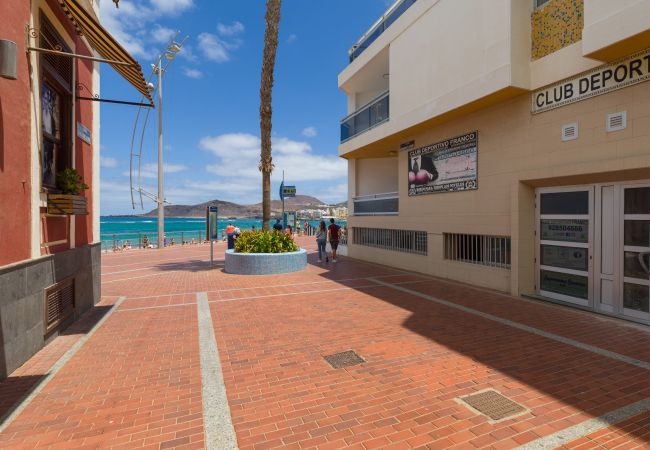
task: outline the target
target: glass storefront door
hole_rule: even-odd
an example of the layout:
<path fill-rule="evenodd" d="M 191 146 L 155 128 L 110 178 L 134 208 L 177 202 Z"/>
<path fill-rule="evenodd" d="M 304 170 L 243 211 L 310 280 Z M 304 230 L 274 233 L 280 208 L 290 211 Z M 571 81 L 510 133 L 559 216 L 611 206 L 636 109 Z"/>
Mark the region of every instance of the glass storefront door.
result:
<path fill-rule="evenodd" d="M 537 195 L 538 219 L 538 228 L 537 232 L 539 243 L 537 256 L 538 272 L 537 286 L 538 292 L 542 296 L 584 306 L 591 306 L 592 302 L 591 261 L 593 233 L 592 229 L 593 215 L 592 209 L 593 201 L 593 187 L 580 187 L 578 188 L 562 188 L 540 189 Z"/>
<path fill-rule="evenodd" d="M 537 189 L 537 295 L 577 305 L 612 315 L 650 324 L 650 182 L 599 183 L 591 186 Z"/>
<path fill-rule="evenodd" d="M 623 316 L 645 320 L 650 320 L 650 185 L 623 185 L 622 246 L 623 258 L 622 309 Z"/>

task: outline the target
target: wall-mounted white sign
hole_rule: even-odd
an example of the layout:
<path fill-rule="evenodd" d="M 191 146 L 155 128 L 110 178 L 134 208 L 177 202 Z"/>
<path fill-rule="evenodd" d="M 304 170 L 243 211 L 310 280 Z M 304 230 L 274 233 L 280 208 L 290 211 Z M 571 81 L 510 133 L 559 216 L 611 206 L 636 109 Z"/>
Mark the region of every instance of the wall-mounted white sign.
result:
<path fill-rule="evenodd" d="M 532 96 L 532 110 L 533 114 L 539 113 L 560 107 L 649 80 L 650 76 L 650 48 L 617 63 L 601 66 L 570 79 L 565 80 L 534 92 Z"/>
<path fill-rule="evenodd" d="M 91 144 L 91 133 L 89 129 L 79 122 L 77 122 L 77 135 L 80 139 L 88 144 Z"/>

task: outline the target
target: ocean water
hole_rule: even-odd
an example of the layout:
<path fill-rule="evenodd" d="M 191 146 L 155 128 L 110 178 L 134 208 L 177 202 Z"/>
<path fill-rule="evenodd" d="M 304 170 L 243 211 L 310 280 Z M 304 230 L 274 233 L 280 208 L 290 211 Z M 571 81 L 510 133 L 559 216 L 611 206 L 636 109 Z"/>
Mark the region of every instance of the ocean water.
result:
<path fill-rule="evenodd" d="M 157 227 L 158 221 L 156 217 L 123 217 L 101 216 L 100 221 L 100 231 L 103 247 L 123 246 L 127 240 L 130 246 L 139 247 L 145 235 L 151 244 L 157 245 Z M 206 235 L 206 220 L 199 218 L 165 218 L 165 232 L 169 246 L 172 237 L 177 245 L 183 241 L 187 242 L 204 240 Z M 261 229 L 262 221 L 257 219 L 233 219 L 219 218 L 217 223 L 220 236 L 229 224 L 239 227 L 243 231 L 254 228 Z M 309 221 L 311 226 L 318 226 L 319 220 Z M 345 221 L 337 221 L 338 225 L 343 225 Z"/>

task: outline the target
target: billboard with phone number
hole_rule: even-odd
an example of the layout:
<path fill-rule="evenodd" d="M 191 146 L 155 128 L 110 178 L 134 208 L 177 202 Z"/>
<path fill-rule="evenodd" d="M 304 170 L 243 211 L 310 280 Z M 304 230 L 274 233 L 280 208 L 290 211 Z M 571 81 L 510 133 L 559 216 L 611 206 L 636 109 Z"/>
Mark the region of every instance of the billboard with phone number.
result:
<path fill-rule="evenodd" d="M 461 191 L 478 189 L 477 169 L 478 131 L 470 133 L 409 151 L 408 156 L 408 196 L 415 196 L 423 194 Z"/>

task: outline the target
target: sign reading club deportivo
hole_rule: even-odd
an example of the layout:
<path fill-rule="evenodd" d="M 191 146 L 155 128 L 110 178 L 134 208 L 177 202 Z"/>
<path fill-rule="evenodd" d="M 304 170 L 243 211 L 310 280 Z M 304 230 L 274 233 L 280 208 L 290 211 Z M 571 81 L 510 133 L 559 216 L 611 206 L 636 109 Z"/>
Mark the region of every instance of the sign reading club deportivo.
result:
<path fill-rule="evenodd" d="M 646 81 L 650 78 L 650 48 L 617 63 L 598 67 L 571 79 L 565 80 L 537 91 L 533 93 L 532 102 L 532 113 L 539 113 L 563 106 Z"/>

